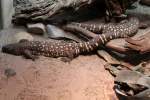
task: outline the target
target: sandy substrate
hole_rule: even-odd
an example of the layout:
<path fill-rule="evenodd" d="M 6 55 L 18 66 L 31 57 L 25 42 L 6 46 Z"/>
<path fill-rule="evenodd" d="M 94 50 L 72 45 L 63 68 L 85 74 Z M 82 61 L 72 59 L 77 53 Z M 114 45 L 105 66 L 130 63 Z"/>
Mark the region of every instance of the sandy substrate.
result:
<path fill-rule="evenodd" d="M 113 89 L 113 78 L 104 68 L 104 66 L 105 62 L 96 55 L 88 56 L 79 56 L 69 63 L 65 63 L 59 60 L 54 58 L 40 57 L 38 60 L 34 61 L 27 59 L 22 58 L 24 57 L 19 56 L 15 56 L 7 54 L 0 53 L 0 100 L 116 100 L 115 95 Z M 6 68 L 11 68 L 15 70 L 17 74 L 16 75 L 9 78 L 8 79 L 4 73 L 4 72 Z"/>
<path fill-rule="evenodd" d="M 35 61 L 33 61 L 29 59 L 24 59 L 23 57 L 6 54 L 0 52 L 0 100 L 117 100 L 117 99 L 113 90 L 114 80 L 110 73 L 104 69 L 104 66 L 106 62 L 96 55 L 86 56 L 79 56 L 69 63 L 65 63 L 55 58 L 41 57 Z M 1 32 L 0 37 L 0 48 L 3 45 L 10 43 L 16 42 L 19 36 L 19 39 L 23 37 L 23 38 L 27 37 L 28 39 L 28 35 L 23 34 L 18 36 L 18 34 L 14 39 L 14 34 L 18 32 L 22 32 L 22 30 L 17 30 L 13 28 L 14 29 L 8 29 L 4 31 Z M 4 73 L 7 68 L 12 68 L 16 73 L 16 75 L 9 78 L 6 77 L 5 73 Z"/>

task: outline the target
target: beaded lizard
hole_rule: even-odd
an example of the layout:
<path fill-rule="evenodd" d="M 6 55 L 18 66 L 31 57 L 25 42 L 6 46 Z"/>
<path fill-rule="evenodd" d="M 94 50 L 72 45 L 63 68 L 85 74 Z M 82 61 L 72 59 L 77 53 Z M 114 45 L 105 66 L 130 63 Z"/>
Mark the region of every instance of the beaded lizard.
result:
<path fill-rule="evenodd" d="M 38 56 L 43 55 L 41 56 L 52 57 L 66 57 L 73 58 L 79 55 L 80 54 L 91 52 L 91 51 L 96 50 L 96 48 L 100 45 L 104 44 L 110 40 L 118 38 L 123 38 L 134 35 L 138 30 L 139 21 L 135 18 L 129 18 L 131 19 L 127 22 L 114 25 L 110 24 L 102 26 L 101 27 L 103 34 L 100 34 L 95 37 L 92 39 L 86 42 L 81 42 L 77 43 L 73 42 L 74 43 L 62 42 L 59 41 L 55 42 L 37 41 L 23 41 L 23 40 L 18 43 L 10 44 L 7 45 L 2 47 L 2 51 L 6 53 L 17 55 L 23 55 L 29 58 L 34 59 Z"/>

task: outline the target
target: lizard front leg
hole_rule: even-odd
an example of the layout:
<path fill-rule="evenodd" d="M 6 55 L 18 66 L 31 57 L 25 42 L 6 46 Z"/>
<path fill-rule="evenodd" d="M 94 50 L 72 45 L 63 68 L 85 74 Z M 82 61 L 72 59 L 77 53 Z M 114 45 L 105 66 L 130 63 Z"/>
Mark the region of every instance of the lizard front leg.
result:
<path fill-rule="evenodd" d="M 38 57 L 38 56 L 33 55 L 30 50 L 26 50 L 28 49 L 24 50 L 23 54 L 25 58 L 30 59 L 32 59 L 34 61 L 39 58 Z"/>

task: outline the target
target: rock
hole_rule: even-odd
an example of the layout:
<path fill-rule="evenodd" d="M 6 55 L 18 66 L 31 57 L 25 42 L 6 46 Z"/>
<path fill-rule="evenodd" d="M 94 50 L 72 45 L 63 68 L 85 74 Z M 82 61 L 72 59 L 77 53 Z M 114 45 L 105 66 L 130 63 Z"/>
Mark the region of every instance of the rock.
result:
<path fill-rule="evenodd" d="M 37 24 L 27 24 L 27 29 L 29 33 L 32 33 L 41 35 L 45 33 L 46 32 L 44 24 L 40 23 L 35 23 Z"/>
<path fill-rule="evenodd" d="M 16 73 L 14 69 L 9 68 L 5 69 L 5 72 L 4 72 L 7 77 L 8 78 L 16 75 Z"/>
<path fill-rule="evenodd" d="M 28 39 L 26 40 L 32 41 L 34 39 L 32 35 L 31 35 L 27 32 L 20 32 L 16 33 L 13 37 L 14 41 L 18 42 L 23 39 Z"/>
<path fill-rule="evenodd" d="M 22 39 L 24 39 L 33 40 L 33 39 L 32 35 L 25 31 L 25 29 L 19 28 L 7 28 L 9 29 L 5 29 L 0 32 L 0 50 L 1 48 L 1 47 L 7 44 L 14 43 L 15 43 L 21 40 Z"/>

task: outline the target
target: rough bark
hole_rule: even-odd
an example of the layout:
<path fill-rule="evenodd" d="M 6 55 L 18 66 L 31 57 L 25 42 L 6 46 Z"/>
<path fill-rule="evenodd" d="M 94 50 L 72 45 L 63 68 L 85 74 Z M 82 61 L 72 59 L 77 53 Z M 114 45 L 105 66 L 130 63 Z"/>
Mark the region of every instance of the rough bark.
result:
<path fill-rule="evenodd" d="M 64 8 L 68 8 L 70 7 L 74 9 L 75 10 L 76 10 L 85 5 L 88 5 L 95 1 L 96 0 L 37 0 L 39 1 L 35 0 L 14 0 L 15 13 L 13 17 L 13 23 L 17 23 L 21 21 L 24 23 L 25 23 L 25 19 L 27 21 L 43 21 L 49 18 L 50 17 L 51 17 L 57 13 L 62 12 L 63 9 L 64 11 Z"/>
<path fill-rule="evenodd" d="M 76 11 L 82 7 L 88 7 L 88 6 L 93 4 L 95 1 L 99 3 L 101 4 L 96 6 L 101 7 L 100 9 L 106 9 L 102 11 L 106 11 L 107 18 L 109 21 L 112 17 L 117 16 L 117 20 L 119 15 L 119 17 L 123 17 L 125 16 L 121 16 L 125 13 L 125 10 L 134 2 L 138 0 L 100 0 L 102 1 L 98 0 L 14 0 L 15 13 L 13 17 L 13 21 L 12 22 L 16 24 L 19 23 L 23 24 L 28 22 L 32 22 L 35 21 L 35 22 L 39 21 L 43 21 L 43 22 L 51 18 L 55 15 L 60 13 L 64 13 L 70 10 L 71 9 L 75 11 Z M 105 13 L 100 11 L 96 13 Z M 89 10 L 92 8 L 88 8 Z"/>

